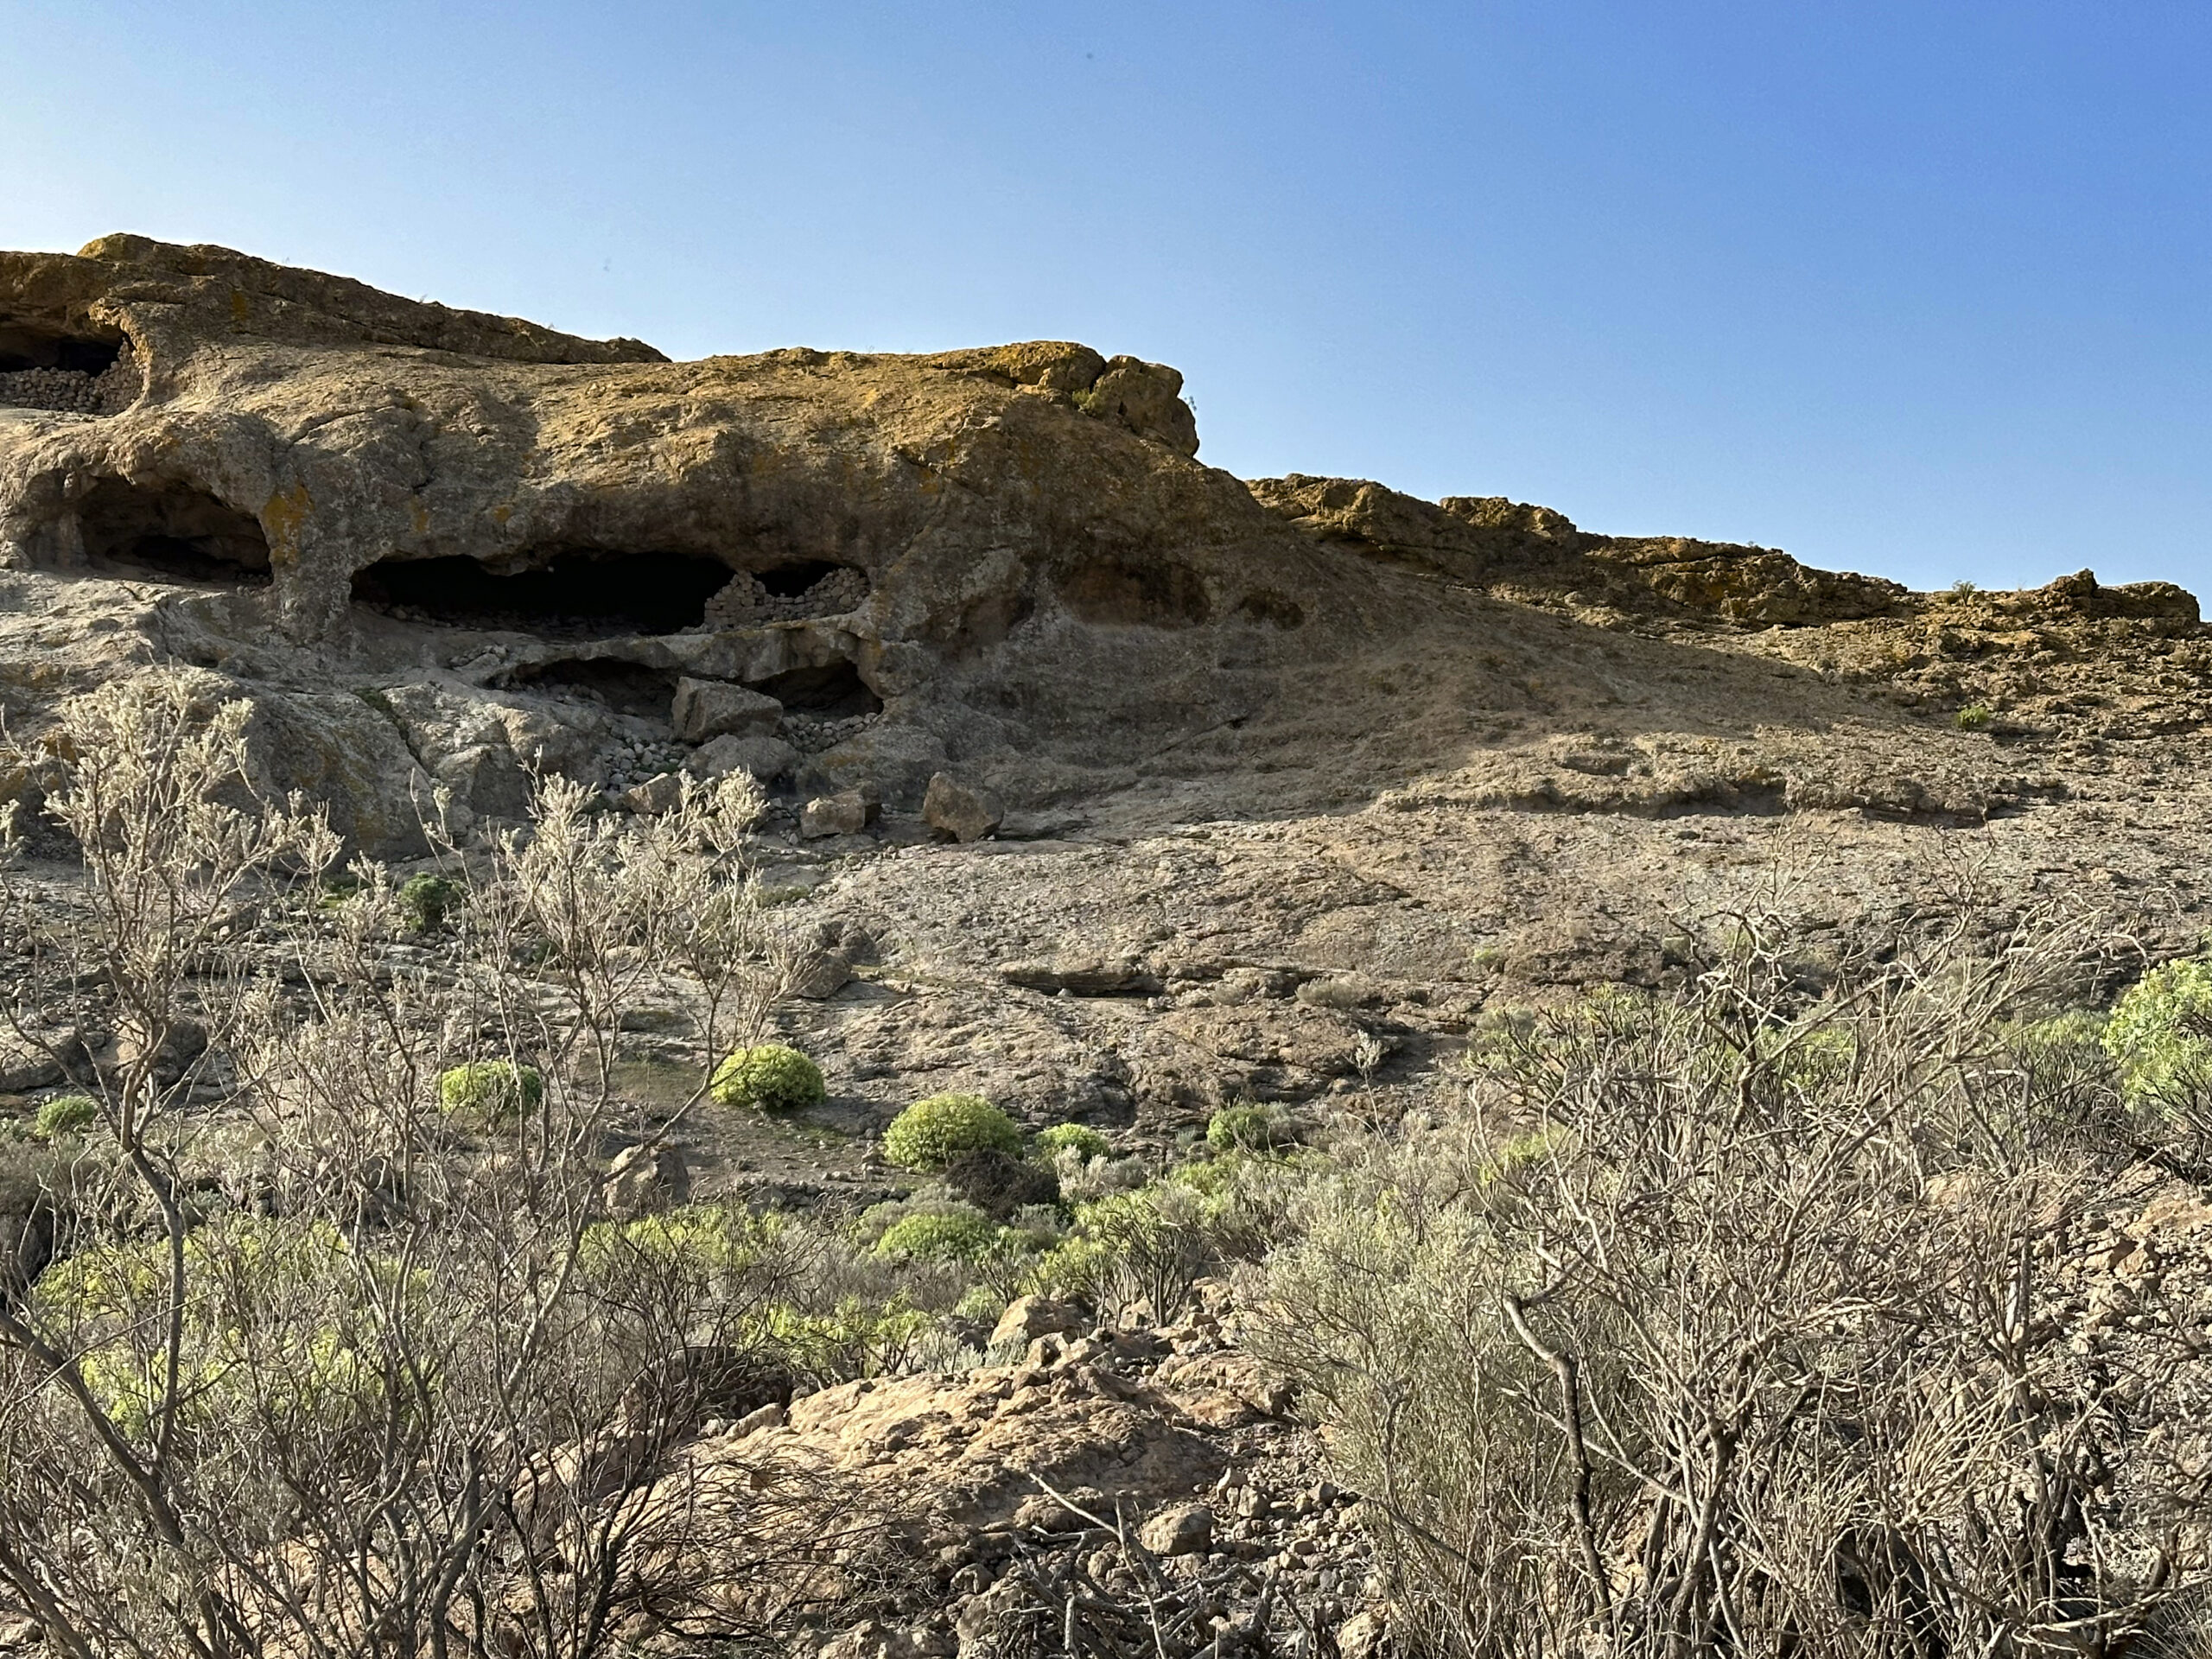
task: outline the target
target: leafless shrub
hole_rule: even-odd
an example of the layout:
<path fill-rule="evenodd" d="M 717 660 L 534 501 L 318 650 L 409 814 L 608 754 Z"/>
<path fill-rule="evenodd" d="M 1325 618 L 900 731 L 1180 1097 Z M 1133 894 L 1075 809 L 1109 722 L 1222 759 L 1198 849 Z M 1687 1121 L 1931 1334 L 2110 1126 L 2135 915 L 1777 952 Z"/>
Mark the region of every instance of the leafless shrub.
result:
<path fill-rule="evenodd" d="M 1403 1637 L 1448 1653 L 2000 1655 L 2177 1650 L 2205 1612 L 2212 1387 L 2200 1304 L 2114 1325 L 2071 1281 L 2085 1217 L 2117 1204 L 2135 1175 L 2109 1077 L 2034 1034 L 2100 942 L 2085 922 L 2048 912 L 1992 930 L 1985 912 L 1930 940 L 1902 937 L 1826 968 L 1808 992 L 1799 939 L 1770 914 L 1741 916 L 1678 998 L 1611 996 L 1497 1033 L 1478 1057 L 1465 1110 L 1433 1132 L 1382 1143 L 1305 1190 L 1294 1241 L 1266 1266 L 1267 1349 L 1302 1379 L 1395 1574 Z"/>
<path fill-rule="evenodd" d="M 1121 1505 L 1089 1507 L 1038 1477 L 1038 1486 L 1088 1529 L 1020 1550 L 975 1618 L 973 1646 L 982 1655 L 1046 1659 L 1196 1659 L 1239 1652 L 1318 1655 L 1333 1649 L 1332 1633 L 1315 1624 L 1274 1566 L 1204 1555 L 1163 1559 L 1144 1546 L 1141 1529 Z"/>
<path fill-rule="evenodd" d="M 22 882 L 5 883 L 3 924 L 39 942 L 32 976 L 10 1016 L 24 1037 L 111 1024 L 118 1040 L 92 1074 L 103 1124 L 73 1177 L 72 1254 L 0 1300 L 0 1580 L 70 1656 L 487 1656 L 588 1659 L 649 1628 L 756 1637 L 799 1596 L 834 1596 L 855 1548 L 848 1503 L 820 1478 L 759 1467 L 737 1484 L 702 1479 L 676 1452 L 708 1415 L 736 1415 L 791 1389 L 777 1322 L 805 1262 L 732 1216 L 692 1228 L 626 1229 L 604 1213 L 600 1155 L 611 1130 L 647 1134 L 612 1085 L 622 1007 L 673 983 L 702 1014 L 710 1050 L 758 1034 L 785 988 L 786 954 L 761 918 L 740 842 L 760 802 L 748 784 L 696 791 L 652 821 L 591 814 L 581 788 L 548 779 L 535 825 L 467 858 L 450 959 L 405 948 L 410 924 L 383 869 L 357 863 L 350 897 L 330 900 L 340 842 L 304 806 L 253 801 L 245 784 L 243 708 L 199 706 L 181 682 L 155 676 L 76 704 L 60 733 L 65 778 L 46 807 L 84 849 L 81 905 L 56 912 Z M 458 1061 L 530 1067 L 543 1093 L 502 1120 L 465 1125 L 440 1113 L 437 1078 Z M 251 1170 L 212 1191 L 190 1184 L 201 1144 L 245 1132 Z M 767 1607 L 766 1584 L 801 1586 Z"/>

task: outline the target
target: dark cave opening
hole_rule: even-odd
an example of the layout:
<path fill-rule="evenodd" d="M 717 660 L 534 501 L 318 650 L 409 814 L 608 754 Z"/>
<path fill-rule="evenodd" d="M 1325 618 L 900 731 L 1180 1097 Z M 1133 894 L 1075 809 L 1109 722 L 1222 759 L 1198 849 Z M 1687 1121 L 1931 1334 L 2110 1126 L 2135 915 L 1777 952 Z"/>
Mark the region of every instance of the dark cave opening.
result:
<path fill-rule="evenodd" d="M 760 681 L 747 683 L 750 689 L 776 698 L 788 709 L 828 719 L 840 719 L 880 713 L 883 702 L 862 680 L 855 665 L 848 660 L 830 664 L 791 670 Z"/>
<path fill-rule="evenodd" d="M 270 562 L 266 538 L 258 522 L 207 493 L 182 484 L 138 485 L 112 477 L 97 480 L 76 507 L 86 562 L 96 571 L 162 580 L 259 585 L 270 580 Z"/>
<path fill-rule="evenodd" d="M 770 596 L 780 599 L 796 599 L 804 594 L 817 583 L 845 567 L 824 561 L 806 561 L 790 563 L 752 573 Z"/>
<path fill-rule="evenodd" d="M 0 373 L 19 372 L 38 369 L 54 369 L 95 377 L 112 367 L 120 358 L 125 341 L 119 334 L 106 337 L 73 336 L 26 326 L 0 323 Z"/>
<path fill-rule="evenodd" d="M 731 580 L 731 568 L 711 557 L 665 552 L 612 554 L 575 549 L 540 556 L 530 567 L 505 575 L 467 556 L 414 560 L 386 558 L 358 573 L 352 586 L 354 601 L 420 621 L 582 638 L 676 632 L 703 623 L 708 600 Z"/>
<path fill-rule="evenodd" d="M 518 668 L 511 677 L 516 687 L 541 690 L 577 692 L 620 714 L 665 720 L 670 715 L 677 677 L 673 672 L 630 662 L 610 659 L 569 659 Z"/>
<path fill-rule="evenodd" d="M 0 320 L 0 405 L 97 416 L 118 412 L 143 391 L 143 378 L 121 370 L 130 344 L 119 333 L 97 337 L 67 334 Z"/>

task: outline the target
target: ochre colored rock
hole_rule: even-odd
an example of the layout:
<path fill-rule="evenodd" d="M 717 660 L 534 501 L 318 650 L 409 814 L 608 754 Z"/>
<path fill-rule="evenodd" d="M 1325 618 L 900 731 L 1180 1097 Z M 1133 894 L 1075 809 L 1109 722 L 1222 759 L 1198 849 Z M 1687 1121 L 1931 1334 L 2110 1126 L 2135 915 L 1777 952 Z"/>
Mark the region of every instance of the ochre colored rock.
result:
<path fill-rule="evenodd" d="M 997 797 L 988 790 L 962 784 L 942 772 L 931 777 L 924 803 L 923 817 L 930 827 L 960 842 L 976 841 L 996 829 L 1004 817 L 1004 807 Z"/>

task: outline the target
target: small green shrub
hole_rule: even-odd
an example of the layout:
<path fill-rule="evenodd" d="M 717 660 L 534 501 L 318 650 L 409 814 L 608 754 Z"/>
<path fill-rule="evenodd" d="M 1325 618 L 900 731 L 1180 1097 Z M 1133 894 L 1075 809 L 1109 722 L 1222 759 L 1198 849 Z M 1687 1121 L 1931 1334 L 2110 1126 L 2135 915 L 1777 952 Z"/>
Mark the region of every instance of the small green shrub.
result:
<path fill-rule="evenodd" d="M 998 1243 L 1000 1229 L 978 1212 L 944 1211 L 909 1216 L 888 1228 L 874 1247 L 876 1254 L 886 1258 L 973 1262 L 990 1252 Z"/>
<path fill-rule="evenodd" d="M 543 1084 L 540 1073 L 533 1068 L 503 1060 L 469 1063 L 447 1070 L 439 1079 L 440 1108 L 451 1119 L 471 1128 L 487 1128 L 509 1123 L 533 1110 L 543 1098 Z"/>
<path fill-rule="evenodd" d="M 890 1162 L 910 1170 L 940 1170 L 963 1152 L 995 1149 L 1014 1155 L 1021 1150 L 1021 1131 L 1004 1112 L 980 1096 L 949 1092 L 919 1100 L 899 1114 L 882 1137 L 882 1153 Z"/>
<path fill-rule="evenodd" d="M 1062 1295 L 1110 1311 L 1143 1300 L 1157 1319 L 1172 1321 L 1187 1300 L 1191 1285 L 1217 1260 L 1206 1223 L 1211 1205 L 1205 1196 L 1174 1179 L 1080 1206 L 1074 1231 L 1043 1255 L 1035 1273 L 1035 1281 Z"/>
<path fill-rule="evenodd" d="M 461 883 L 450 878 L 429 874 L 420 874 L 409 879 L 398 889 L 397 899 L 412 931 L 420 934 L 438 931 L 462 899 L 466 892 Z"/>
<path fill-rule="evenodd" d="M 1002 1298 L 993 1286 L 981 1281 L 969 1286 L 952 1311 L 954 1318 L 994 1324 L 1003 1311 L 1007 1299 Z"/>
<path fill-rule="evenodd" d="M 1287 1138 L 1275 1115 L 1262 1105 L 1239 1105 L 1223 1108 L 1214 1113 L 1209 1123 L 1206 1135 L 1207 1144 L 1219 1153 L 1241 1149 L 1266 1150 L 1283 1142 Z"/>
<path fill-rule="evenodd" d="M 1034 1145 L 1039 1154 L 1047 1161 L 1055 1160 L 1062 1152 L 1071 1152 L 1086 1163 L 1094 1159 L 1110 1155 L 1112 1148 L 1107 1137 L 1095 1129 L 1077 1123 L 1062 1123 L 1047 1128 L 1036 1136 Z"/>
<path fill-rule="evenodd" d="M 48 1139 L 77 1134 L 90 1127 L 98 1118 L 98 1104 L 88 1096 L 75 1094 L 52 1097 L 41 1106 L 35 1119 L 35 1131 L 41 1138 Z"/>
<path fill-rule="evenodd" d="M 2123 1095 L 2131 1105 L 2151 1103 L 2212 1078 L 2212 960 L 2194 957 L 2174 960 L 2152 970 L 2121 995 L 2102 1032 L 2101 1046 L 2119 1068 Z"/>
<path fill-rule="evenodd" d="M 1986 729 L 1993 723 L 1993 713 L 1986 705 L 1974 704 L 1960 709 L 1955 716 L 1955 724 L 1959 730 L 1975 731 Z"/>
<path fill-rule="evenodd" d="M 580 1259 L 587 1272 L 604 1278 L 611 1275 L 630 1258 L 640 1259 L 662 1268 L 679 1268 L 711 1279 L 733 1277 L 757 1270 L 774 1255 L 783 1231 L 783 1218 L 772 1212 L 756 1216 L 741 1205 L 709 1202 L 677 1206 L 626 1223 L 597 1223 L 584 1232 Z"/>
<path fill-rule="evenodd" d="M 823 1077 L 817 1065 L 803 1052 L 784 1045 L 765 1044 L 733 1052 L 718 1067 L 710 1084 L 710 1095 L 717 1103 L 767 1112 L 796 1110 L 820 1103 L 827 1097 Z"/>

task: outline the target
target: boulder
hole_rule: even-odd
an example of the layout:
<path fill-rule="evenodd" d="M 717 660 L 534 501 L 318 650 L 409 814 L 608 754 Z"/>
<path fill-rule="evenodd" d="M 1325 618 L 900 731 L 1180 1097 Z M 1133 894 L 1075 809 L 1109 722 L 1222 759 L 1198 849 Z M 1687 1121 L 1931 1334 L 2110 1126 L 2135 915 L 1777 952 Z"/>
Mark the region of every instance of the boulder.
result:
<path fill-rule="evenodd" d="M 632 812 L 645 816 L 657 816 L 675 807 L 681 801 L 683 780 L 681 773 L 662 772 L 628 789 L 621 798 L 622 804 Z"/>
<path fill-rule="evenodd" d="M 1160 979 L 1141 962 L 1123 957 L 1071 957 L 1041 962 L 1019 962 L 1003 965 L 998 969 L 1001 978 L 1017 987 L 1052 995 L 1065 992 L 1074 996 L 1155 995 L 1163 988 Z"/>
<path fill-rule="evenodd" d="M 608 1213 L 629 1220 L 681 1204 L 689 1198 L 691 1185 L 689 1163 L 681 1149 L 671 1146 L 653 1147 L 639 1145 L 625 1148 L 611 1161 L 601 1194 Z"/>
<path fill-rule="evenodd" d="M 1170 1507 L 1149 1516 L 1140 1529 L 1140 1542 L 1155 1555 L 1172 1557 L 1201 1554 L 1211 1548 L 1214 1535 L 1215 1518 L 1211 1509 L 1201 1503 L 1185 1503 Z"/>
<path fill-rule="evenodd" d="M 16 1094 L 89 1078 L 93 1065 L 93 1052 L 105 1044 L 105 1034 L 96 1031 L 88 1033 L 74 1028 L 35 1029 L 22 1034 L 0 1026 L 0 1093 Z"/>
<path fill-rule="evenodd" d="M 728 1438 L 741 1439 L 759 1432 L 780 1427 L 785 1420 L 785 1407 L 780 1402 L 772 1401 L 737 1419 L 728 1430 Z"/>
<path fill-rule="evenodd" d="M 118 1069 L 128 1070 L 143 1066 L 156 1082 L 164 1086 L 175 1083 L 207 1047 L 208 1037 L 205 1027 L 193 1020 L 179 1019 L 171 1022 L 156 1042 L 149 1045 L 145 1036 L 125 1027 L 117 1044 L 116 1064 Z"/>
<path fill-rule="evenodd" d="M 702 747 L 685 762 L 686 769 L 702 779 L 718 779 L 737 771 L 746 772 L 765 785 L 788 772 L 798 760 L 798 751 L 774 736 L 741 736 L 733 734 L 716 737 Z"/>
<path fill-rule="evenodd" d="M 784 705 L 774 698 L 736 684 L 686 677 L 679 678 L 671 708 L 675 734 L 680 741 L 696 742 L 724 735 L 773 737 L 784 714 Z"/>
<path fill-rule="evenodd" d="M 24 1042 L 4 1032 L 0 1032 L 0 1093 L 15 1094 L 50 1087 L 63 1082 L 68 1069 L 42 1046 Z M 73 1033 L 54 1034 L 48 1039 L 60 1053 L 81 1051 Z"/>
<path fill-rule="evenodd" d="M 869 1618 L 856 1624 L 820 1648 L 816 1659 L 947 1659 L 956 1650 L 953 1637 L 942 1631 L 886 1624 Z"/>
<path fill-rule="evenodd" d="M 789 989 L 793 995 L 810 1001 L 827 1000 L 841 990 L 854 979 L 852 961 L 842 950 L 833 946 L 807 948 L 792 971 Z"/>
<path fill-rule="evenodd" d="M 879 818 L 880 808 L 863 791 L 855 789 L 815 798 L 806 802 L 801 811 L 799 832 L 804 838 L 817 838 L 862 833 Z"/>
<path fill-rule="evenodd" d="M 961 784 L 943 772 L 931 778 L 922 810 L 925 821 L 932 830 L 962 842 L 975 842 L 995 830 L 1004 818 L 1004 806 L 997 796 L 988 790 Z"/>
<path fill-rule="evenodd" d="M 1020 1297 L 1007 1306 L 988 1338 L 992 1346 L 1017 1344 L 1024 1346 L 1043 1336 L 1068 1334 L 1084 1328 L 1089 1321 L 1073 1304 L 1033 1294 Z"/>
<path fill-rule="evenodd" d="M 1380 1610 L 1365 1608 L 1345 1620 L 1336 1630 L 1336 1647 L 1342 1659 L 1380 1659 L 1389 1649 L 1386 1623 Z"/>

